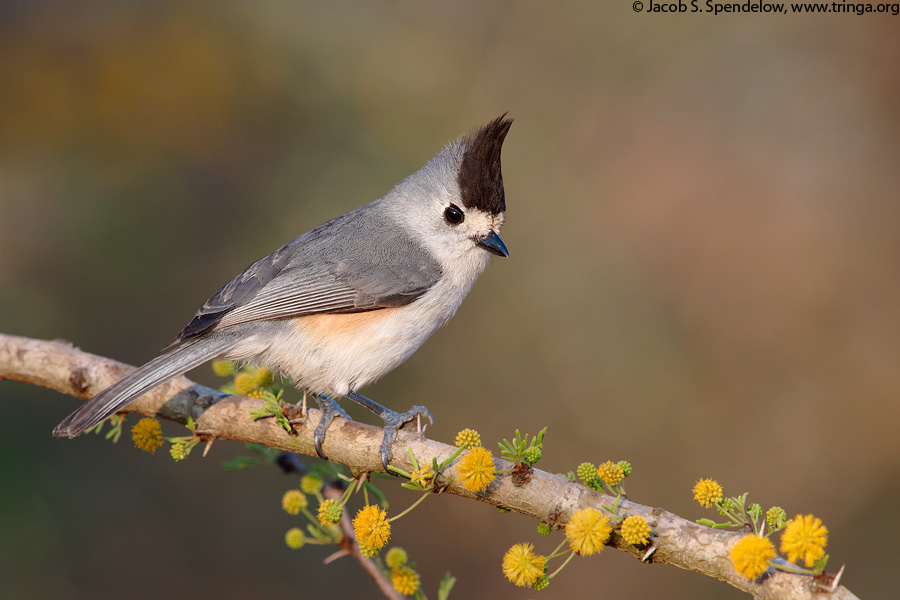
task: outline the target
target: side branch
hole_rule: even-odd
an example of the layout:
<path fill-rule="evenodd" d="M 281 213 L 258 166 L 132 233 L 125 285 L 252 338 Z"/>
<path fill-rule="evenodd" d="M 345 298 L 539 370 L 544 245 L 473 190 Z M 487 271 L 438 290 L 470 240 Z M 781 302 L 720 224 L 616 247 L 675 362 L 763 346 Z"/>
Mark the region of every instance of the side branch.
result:
<path fill-rule="evenodd" d="M 251 421 L 249 412 L 260 407 L 263 401 L 228 395 L 199 385 L 182 376 L 157 387 L 125 408 L 123 412 L 137 412 L 185 424 L 190 416 L 205 437 L 261 444 L 280 449 L 314 456 L 313 431 L 321 413 L 314 409 L 309 409 L 309 424 L 299 424 L 296 435 L 289 435 L 270 420 Z M 669 564 L 713 577 L 762 599 L 788 598 L 793 599 L 821 598 L 810 577 L 775 571 L 758 583 L 738 575 L 728 560 L 728 548 L 743 534 L 713 529 L 687 520 L 666 511 L 624 500 L 620 504 L 621 514 L 645 516 L 655 532 L 651 542 L 655 549 L 648 562 Z M 46 341 L 0 334 L 0 378 L 39 385 L 86 400 L 133 370 L 131 366 L 82 351 L 63 341 Z M 559 529 L 577 509 L 614 505 L 614 499 L 559 476 L 536 469 L 529 483 L 516 487 L 509 475 L 498 477 L 485 493 L 474 494 L 456 483 L 454 466 L 440 479 L 441 491 L 500 506 L 543 521 Z M 338 418 L 330 427 L 322 449 L 331 461 L 349 466 L 355 475 L 383 470 L 379 454 L 382 429 Z M 407 455 L 410 448 L 420 462 L 441 461 L 452 455 L 457 448 L 401 431 L 394 445 L 393 465 L 406 471 L 413 470 Z M 647 550 L 629 545 L 615 533 L 608 544 L 641 559 Z M 841 585 L 829 596 L 837 600 L 857 598 Z M 511 469 L 512 464 L 498 459 L 499 469 Z"/>

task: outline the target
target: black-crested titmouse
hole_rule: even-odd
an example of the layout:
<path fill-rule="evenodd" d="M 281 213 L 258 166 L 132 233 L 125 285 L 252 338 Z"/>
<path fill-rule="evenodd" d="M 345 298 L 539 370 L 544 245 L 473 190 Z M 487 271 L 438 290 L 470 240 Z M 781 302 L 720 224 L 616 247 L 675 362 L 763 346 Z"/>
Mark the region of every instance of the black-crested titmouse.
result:
<path fill-rule="evenodd" d="M 52 432 L 55 437 L 76 437 L 149 390 L 216 357 L 264 366 L 290 378 L 298 387 L 311 392 L 324 412 L 314 437 L 319 455 L 326 428 L 337 415 L 347 416 L 332 398 L 348 397 L 379 415 L 386 422 L 381 454 L 385 469 L 391 455 L 391 444 L 399 427 L 419 417 L 431 418 L 427 410 L 419 406 L 399 415 L 358 394 L 357 390 L 385 375 L 406 360 L 433 332 L 451 318 L 492 255 L 509 256 L 499 233 L 506 211 L 500 159 L 502 145 L 511 123 L 504 114 L 476 131 L 449 144 L 420 170 L 403 180 L 382 198 L 323 224 L 250 265 L 207 300 L 164 353 L 101 392 L 62 421 Z"/>

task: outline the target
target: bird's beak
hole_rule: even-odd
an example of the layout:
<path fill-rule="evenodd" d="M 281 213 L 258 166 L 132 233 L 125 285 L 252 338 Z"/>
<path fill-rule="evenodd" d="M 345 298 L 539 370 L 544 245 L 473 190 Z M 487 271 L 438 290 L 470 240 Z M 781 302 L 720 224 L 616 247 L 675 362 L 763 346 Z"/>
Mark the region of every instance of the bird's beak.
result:
<path fill-rule="evenodd" d="M 496 255 L 503 257 L 508 257 L 509 253 L 506 246 L 500 237 L 496 232 L 491 231 L 490 233 L 484 236 L 479 236 L 475 238 L 475 244 L 480 247 Z"/>

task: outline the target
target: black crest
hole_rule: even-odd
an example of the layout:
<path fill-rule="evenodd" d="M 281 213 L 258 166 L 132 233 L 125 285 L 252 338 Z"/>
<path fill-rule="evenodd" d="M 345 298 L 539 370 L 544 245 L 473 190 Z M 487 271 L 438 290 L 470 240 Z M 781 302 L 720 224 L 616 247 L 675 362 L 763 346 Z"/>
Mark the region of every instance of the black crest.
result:
<path fill-rule="evenodd" d="M 458 176 L 463 204 L 468 208 L 476 208 L 494 214 L 505 212 L 505 200 L 501 169 L 501 146 L 513 121 L 504 114 L 482 127 L 472 135 L 463 139 L 464 152 Z"/>

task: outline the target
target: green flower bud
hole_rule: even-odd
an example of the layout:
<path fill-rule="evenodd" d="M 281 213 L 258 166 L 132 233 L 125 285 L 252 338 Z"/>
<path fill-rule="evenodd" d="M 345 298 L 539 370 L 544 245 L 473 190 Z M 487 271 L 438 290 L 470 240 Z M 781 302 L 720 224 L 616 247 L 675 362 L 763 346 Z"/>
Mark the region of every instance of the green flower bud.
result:
<path fill-rule="evenodd" d="M 180 461 L 186 458 L 188 454 L 185 444 L 178 442 L 173 444 L 170 448 L 170 454 L 174 461 Z"/>
<path fill-rule="evenodd" d="M 530 464 L 534 464 L 538 462 L 542 457 L 542 452 L 540 448 L 536 446 L 532 446 L 527 449 L 523 454 L 524 461 Z"/>
<path fill-rule="evenodd" d="M 388 550 L 385 556 L 385 564 L 392 569 L 401 567 L 408 562 L 408 554 L 403 548 L 394 546 Z"/>
<path fill-rule="evenodd" d="M 312 473 L 308 473 L 301 478 L 300 485 L 300 489 L 307 494 L 315 494 L 323 489 L 323 483 L 322 479 L 318 474 Z"/>
<path fill-rule="evenodd" d="M 597 467 L 593 464 L 589 462 L 583 462 L 578 466 L 576 471 L 578 478 L 582 480 L 587 485 L 588 481 L 596 478 L 596 473 Z"/>
<path fill-rule="evenodd" d="M 550 580 L 547 576 L 541 576 L 531 585 L 534 590 L 540 591 L 545 589 L 549 586 Z"/>
<path fill-rule="evenodd" d="M 305 543 L 306 537 L 303 531 L 299 527 L 294 527 L 285 533 L 285 541 L 288 547 L 292 549 L 300 549 Z"/>

